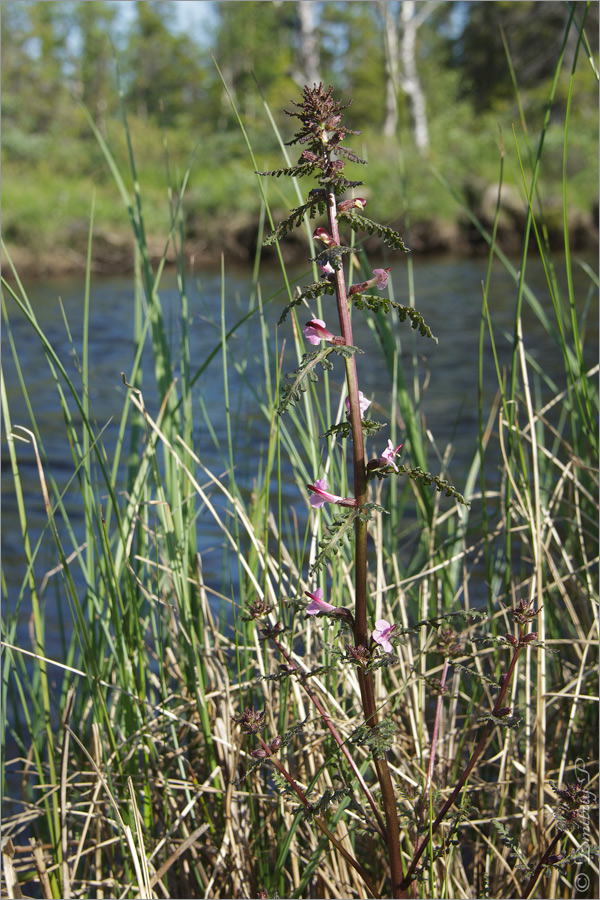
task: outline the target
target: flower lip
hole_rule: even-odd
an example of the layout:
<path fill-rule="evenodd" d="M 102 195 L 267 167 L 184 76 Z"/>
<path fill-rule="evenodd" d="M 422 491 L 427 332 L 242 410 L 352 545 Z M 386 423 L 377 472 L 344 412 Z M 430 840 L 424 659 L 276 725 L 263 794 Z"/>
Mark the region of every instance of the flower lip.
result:
<path fill-rule="evenodd" d="M 358 197 L 350 200 L 342 201 L 338 204 L 338 210 L 341 212 L 347 211 L 356 208 L 363 210 L 366 205 L 366 199 Z"/>
<path fill-rule="evenodd" d="M 327 329 L 325 321 L 320 319 L 313 319 L 307 322 L 303 332 L 307 340 L 314 345 L 318 344 L 323 340 L 328 341 L 332 341 L 335 339 L 335 335 Z"/>
<path fill-rule="evenodd" d="M 349 296 L 360 293 L 363 293 L 373 287 L 377 287 L 378 290 L 384 290 L 387 285 L 389 273 L 392 267 L 385 268 L 387 269 L 378 268 L 373 270 L 373 277 L 362 283 L 352 285 L 347 292 Z"/>
<path fill-rule="evenodd" d="M 329 248 L 339 246 L 326 229 L 322 227 L 317 227 L 313 233 L 313 238 L 318 240 L 322 242 L 325 247 Z"/>
<path fill-rule="evenodd" d="M 329 261 L 322 263 L 318 260 L 318 265 L 320 270 L 322 274 L 327 275 L 335 275 L 335 269 Z"/>
<path fill-rule="evenodd" d="M 388 446 L 381 456 L 381 461 L 386 465 L 392 466 L 398 474 L 398 467 L 395 462 L 394 458 L 399 452 L 403 446 L 403 444 L 398 445 L 395 449 L 392 442 L 389 438 L 388 441 Z"/>
<path fill-rule="evenodd" d="M 335 495 L 327 490 L 328 484 L 326 479 L 317 479 L 314 484 L 307 485 L 308 489 L 314 493 L 309 499 L 310 505 L 314 508 L 320 508 L 327 502 L 335 503 L 343 506 L 352 507 L 356 506 L 356 498 L 345 498 L 339 495 Z"/>
<path fill-rule="evenodd" d="M 311 603 L 306 607 L 304 611 L 306 615 L 316 615 L 320 613 L 325 613 L 335 618 L 342 619 L 349 623 L 353 624 L 354 618 L 350 610 L 344 607 L 336 607 L 324 600 L 324 594 L 323 589 L 318 588 L 313 592 L 305 591 L 306 596 L 311 599 Z"/>
<path fill-rule="evenodd" d="M 382 619 L 375 622 L 375 628 L 372 633 L 372 637 L 375 642 L 382 646 L 383 650 L 388 653 L 392 652 L 393 648 L 389 638 L 398 626 L 395 624 L 391 624 L 386 620 Z"/>
<path fill-rule="evenodd" d="M 322 588 L 318 588 L 313 592 L 305 591 L 305 594 L 311 599 L 311 603 L 304 610 L 306 615 L 315 615 L 321 613 L 325 613 L 334 611 L 337 608 L 324 600 L 324 592 Z"/>

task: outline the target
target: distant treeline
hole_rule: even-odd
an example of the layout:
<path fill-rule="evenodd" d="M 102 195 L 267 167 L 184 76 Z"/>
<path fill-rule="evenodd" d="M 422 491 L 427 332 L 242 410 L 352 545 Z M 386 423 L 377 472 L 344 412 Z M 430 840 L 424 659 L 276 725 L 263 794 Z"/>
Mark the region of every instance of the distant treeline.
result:
<path fill-rule="evenodd" d="M 58 2 L 3 2 L 2 7 L 2 115 L 6 153 L 28 151 L 23 135 L 38 136 L 57 130 L 65 136 L 81 128 L 81 118 L 73 116 L 72 93 L 85 104 L 101 130 L 120 112 L 115 77 L 117 57 L 123 96 L 130 113 L 167 126 L 192 126 L 199 135 L 226 127 L 232 114 L 212 57 L 216 60 L 242 114 L 252 123 L 260 92 L 274 109 L 288 104 L 303 84 L 323 80 L 354 100 L 350 116 L 364 127 L 392 132 L 398 124 L 415 126 L 415 115 L 434 116 L 439 103 L 467 100 L 475 114 L 513 99 L 514 92 L 507 52 L 521 89 L 533 103 L 553 71 L 569 14 L 569 4 L 550 2 L 395 2 L 189 2 Z M 587 10 L 586 37 L 593 55 L 598 50 L 598 3 L 590 3 Z M 576 31 L 571 29 L 567 56 L 574 54 Z M 587 4 L 577 3 L 579 20 Z M 423 110 L 419 113 L 419 90 L 422 94 Z M 29 151 L 35 154 L 35 138 Z"/>
<path fill-rule="evenodd" d="M 548 200 L 562 195 L 565 114 L 570 99 L 568 154 L 569 210 L 584 246 L 596 235 L 598 108 L 598 3 L 514 2 L 312 2 L 172 2 L 165 0 L 138 2 L 13 2 L 2 2 L 2 204 L 4 241 L 30 254 L 20 265 L 43 272 L 84 259 L 91 200 L 95 196 L 95 252 L 104 271 L 128 264 L 128 218 L 84 109 L 108 144 L 129 187 L 131 182 L 128 140 L 133 144 L 137 177 L 143 188 L 146 229 L 157 239 L 170 229 L 166 182 L 176 191 L 197 147 L 184 201 L 185 235 L 197 256 L 225 251 L 243 258 L 254 251 L 258 218 L 256 179 L 232 106 L 241 116 L 260 168 L 281 166 L 281 149 L 266 107 L 286 140 L 293 128 L 282 111 L 292 109 L 305 84 L 333 84 L 336 97 L 348 103 L 346 125 L 364 134 L 354 140 L 357 152 L 369 161 L 369 183 L 376 217 L 404 229 L 399 217 L 410 212 L 413 248 L 450 253 L 470 242 L 455 201 L 432 176 L 432 165 L 442 172 L 465 205 L 488 223 L 495 204 L 501 146 L 505 161 L 501 244 L 520 239 L 526 206 L 519 157 L 542 126 L 558 60 L 562 61 L 551 110 L 539 185 Z M 283 211 L 295 202 L 280 180 L 270 190 Z M 546 228 L 562 237 L 562 214 L 551 203 Z M 400 178 L 399 149 L 407 175 L 408 195 Z"/>

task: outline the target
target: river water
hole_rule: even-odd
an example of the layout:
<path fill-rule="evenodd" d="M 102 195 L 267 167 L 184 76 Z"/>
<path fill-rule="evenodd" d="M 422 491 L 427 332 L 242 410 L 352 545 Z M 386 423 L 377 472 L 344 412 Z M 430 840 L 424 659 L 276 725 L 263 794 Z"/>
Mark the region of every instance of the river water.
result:
<path fill-rule="evenodd" d="M 439 339 L 438 345 L 424 338 L 417 343 L 420 379 L 428 381 L 421 409 L 441 451 L 452 441 L 451 480 L 461 490 L 477 444 L 478 344 L 486 259 L 414 258 L 415 305 Z M 90 399 L 99 426 L 107 426 L 103 439 L 110 452 L 126 396 L 120 372 L 130 373 L 133 360 L 133 278 L 120 276 L 96 278 L 92 281 L 89 338 Z M 57 391 L 39 342 L 11 298 L 6 297 L 10 326 L 48 462 L 47 466 L 59 484 L 66 486 L 73 473 L 71 452 L 66 439 Z M 230 409 L 237 410 L 236 463 L 241 478 L 251 485 L 261 446 L 268 441 L 268 427 L 249 384 L 260 393 L 263 374 L 259 321 L 255 316 L 242 325 L 230 341 L 229 351 L 245 371 L 243 376 L 229 367 Z M 192 356 L 200 365 L 220 341 L 221 295 L 226 297 L 226 324 L 229 329 L 246 314 L 253 289 L 251 272 L 227 267 L 223 282 L 219 268 L 189 274 L 188 287 Z M 83 321 L 83 278 L 63 278 L 24 285 L 42 329 L 77 382 L 77 354 L 80 358 Z M 6 608 L 14 610 L 24 579 L 24 557 L 4 432 L 2 442 L 2 559 Z M 515 281 L 499 262 L 494 263 L 489 302 L 502 364 L 510 360 L 516 298 Z M 370 331 L 355 313 L 355 344 L 366 352 L 358 358 L 360 389 L 384 403 L 388 402 L 389 376 Z M 562 354 L 526 302 L 523 309 L 524 342 L 531 359 L 562 388 L 564 383 Z M 221 358 L 218 353 L 195 386 L 197 400 L 201 397 L 218 440 L 224 443 L 226 434 Z M 586 353 L 590 366 L 598 360 L 598 295 L 579 260 L 574 263 L 574 280 L 579 316 L 587 309 Z M 34 545 L 46 524 L 33 453 L 18 449 L 29 520 L 30 539 Z M 219 589 L 224 575 L 218 549 L 222 539 L 211 519 L 200 519 L 200 535 L 205 581 Z M 2 340 L 4 378 L 13 425 L 31 425 L 4 329 Z M 280 270 L 268 267 L 260 274 L 260 290 L 269 327 L 273 332 L 285 303 Z M 168 272 L 163 275 L 160 293 L 174 347 L 179 337 L 176 274 Z M 228 466 L 207 428 L 197 427 L 195 450 L 208 468 L 220 475 Z M 528 262 L 528 282 L 552 322 L 556 322 L 541 263 L 533 259 Z M 46 604 L 46 634 L 48 655 L 60 651 L 60 611 L 48 590 Z M 409 281 L 406 260 L 391 262 L 394 298 L 408 305 Z M 489 410 L 498 386 L 488 340 L 484 380 L 484 410 Z M 57 561 L 50 534 L 46 533 L 36 576 L 39 580 Z M 23 647 L 31 646 L 28 632 L 30 613 L 25 596 L 20 609 L 17 640 Z M 76 487 L 67 491 L 65 500 L 75 523 L 81 519 Z M 151 364 L 147 365 L 145 404 L 152 413 L 158 412 L 150 383 Z M 306 504 L 293 485 L 283 502 L 305 510 Z M 305 269 L 290 270 L 287 274 L 300 285 L 312 282 L 312 275 Z M 280 340 L 291 337 L 291 318 L 280 329 Z M 555 262 L 560 283 L 565 284 L 564 260 Z M 323 298 L 333 309 L 327 324 L 335 332 L 333 298 Z M 395 322 L 394 327 L 410 334 L 410 325 Z M 404 347 L 409 353 L 410 341 L 402 337 Z M 596 260 L 581 260 L 596 269 Z M 299 313 L 301 324 L 311 315 Z M 68 322 L 75 353 L 64 321 Z"/>

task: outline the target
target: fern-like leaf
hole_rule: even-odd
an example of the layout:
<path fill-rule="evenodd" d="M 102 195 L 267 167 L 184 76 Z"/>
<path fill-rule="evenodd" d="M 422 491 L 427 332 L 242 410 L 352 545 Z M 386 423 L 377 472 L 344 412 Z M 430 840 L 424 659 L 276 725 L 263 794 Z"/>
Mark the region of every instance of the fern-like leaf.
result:
<path fill-rule="evenodd" d="M 365 745 L 370 748 L 373 754 L 374 758 L 383 758 L 387 752 L 391 749 L 396 731 L 396 725 L 389 719 L 383 719 L 374 727 L 370 727 L 366 723 L 360 726 L 350 738 L 351 743 L 359 745 Z"/>
<path fill-rule="evenodd" d="M 438 343 L 438 339 L 434 336 L 429 327 L 425 322 L 421 313 L 414 308 L 393 303 L 394 307 L 398 309 L 399 318 L 402 323 L 407 317 L 411 320 L 412 329 L 418 329 L 423 336 L 433 339 L 436 344 Z"/>
<path fill-rule="evenodd" d="M 340 356 L 349 357 L 355 353 L 362 353 L 363 351 L 356 347 L 343 345 L 335 345 L 320 349 L 311 353 L 305 353 L 297 369 L 293 373 L 286 375 L 290 382 L 283 387 L 282 398 L 277 414 L 282 415 L 291 404 L 300 400 L 301 395 L 308 387 L 307 380 L 314 382 L 318 381 L 318 375 L 315 370 L 318 365 L 325 370 L 331 370 L 334 366 L 327 357 L 333 352 Z"/>
<path fill-rule="evenodd" d="M 311 575 L 318 571 L 328 559 L 338 554 L 341 548 L 341 542 L 347 537 L 352 539 L 354 520 L 358 517 L 367 522 L 375 512 L 387 512 L 383 507 L 374 502 L 368 502 L 357 508 L 352 508 L 340 515 L 334 515 L 332 522 L 328 525 L 325 536 L 319 543 L 320 550 L 311 567 L 310 571 Z"/>
<path fill-rule="evenodd" d="M 304 300 L 311 300 L 316 299 L 323 294 L 328 294 L 333 295 L 335 291 L 334 285 L 328 281 L 323 281 L 312 284 L 306 288 L 286 306 L 278 322 L 279 325 L 283 324 L 289 311 L 293 308 L 302 304 Z"/>
<path fill-rule="evenodd" d="M 409 317 L 413 329 L 418 329 L 423 336 L 431 338 L 437 344 L 438 340 L 424 320 L 422 314 L 412 307 L 402 305 L 394 301 L 389 298 L 378 295 L 357 293 L 352 295 L 352 299 L 356 307 L 361 310 L 367 309 L 376 313 L 381 311 L 386 314 L 393 308 L 397 310 L 399 318 L 401 322 Z"/>
<path fill-rule="evenodd" d="M 440 476 L 423 471 L 420 466 L 412 467 L 402 464 L 398 464 L 398 470 L 400 474 L 408 474 L 413 480 L 420 480 L 427 485 L 434 483 L 439 492 L 445 491 L 447 496 L 455 498 L 460 503 L 470 508 L 470 502 L 465 500 L 462 494 L 452 485 Z"/>
<path fill-rule="evenodd" d="M 332 426 L 320 437 L 336 436 L 341 439 L 351 437 L 351 424 L 348 420 Z M 371 435 L 377 433 L 383 427 L 382 423 L 369 419 L 363 419 L 361 422 L 364 434 Z"/>
<path fill-rule="evenodd" d="M 307 380 L 315 382 L 319 380 L 315 368 L 319 365 L 325 370 L 330 370 L 334 367 L 327 358 L 333 351 L 334 347 L 325 347 L 311 353 L 304 354 L 298 367 L 294 372 L 285 376 L 291 381 L 283 387 L 281 402 L 278 409 L 278 414 L 282 415 L 291 404 L 300 400 L 301 394 L 308 388 Z"/>
<path fill-rule="evenodd" d="M 513 837 L 504 825 L 498 819 L 493 819 L 492 823 L 499 834 L 501 840 L 509 849 L 509 857 L 514 857 L 517 861 L 515 865 L 515 871 L 530 872 L 532 868 L 528 862 L 526 857 Z"/>
<path fill-rule="evenodd" d="M 261 171 L 257 171 L 256 174 L 263 176 L 270 176 L 279 177 L 283 176 L 298 177 L 302 177 L 306 175 L 312 174 L 316 167 L 314 163 L 308 162 L 289 167 L 286 167 L 265 172 Z"/>
<path fill-rule="evenodd" d="M 352 211 L 340 211 L 339 218 L 347 221 L 354 232 L 363 231 L 371 235 L 376 233 L 383 241 L 388 246 L 393 249 L 403 250 L 405 252 L 409 252 L 409 248 L 406 247 L 399 233 L 389 227 L 357 214 Z"/>
<path fill-rule="evenodd" d="M 331 557 L 338 554 L 341 548 L 341 543 L 346 537 L 351 538 L 353 534 L 353 529 L 354 521 L 358 513 L 357 509 L 353 508 L 342 514 L 334 516 L 326 531 L 325 537 L 319 542 L 320 550 L 313 563 L 310 570 L 311 575 L 318 571 L 326 562 Z"/>
<path fill-rule="evenodd" d="M 308 212 L 310 218 L 314 218 L 317 214 L 324 215 L 327 209 L 326 203 L 321 196 L 314 196 L 301 206 L 291 210 L 290 215 L 279 224 L 263 241 L 263 246 L 268 246 L 280 240 L 285 235 L 301 225 L 305 214 Z"/>

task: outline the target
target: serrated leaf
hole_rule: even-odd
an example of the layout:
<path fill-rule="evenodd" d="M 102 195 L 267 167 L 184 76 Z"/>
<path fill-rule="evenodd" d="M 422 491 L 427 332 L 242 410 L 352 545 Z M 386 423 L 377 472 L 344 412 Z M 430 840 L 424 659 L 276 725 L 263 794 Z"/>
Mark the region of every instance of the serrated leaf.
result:
<path fill-rule="evenodd" d="M 283 324 L 289 311 L 293 308 L 302 304 L 304 300 L 309 300 L 316 299 L 323 294 L 333 295 L 335 292 L 335 286 L 328 281 L 324 281 L 311 284 L 307 287 L 295 298 L 286 306 L 278 321 L 278 325 Z"/>
<path fill-rule="evenodd" d="M 402 305 L 394 301 L 389 298 L 378 295 L 357 293 L 352 295 L 352 299 L 355 306 L 361 310 L 367 309 L 375 313 L 380 312 L 387 314 L 392 308 L 397 310 L 401 322 L 409 317 L 413 329 L 418 329 L 423 336 L 431 338 L 437 344 L 438 340 L 424 320 L 422 314 L 417 310 L 411 307 Z"/>
<path fill-rule="evenodd" d="M 305 353 L 297 369 L 285 377 L 290 381 L 283 388 L 281 401 L 277 412 L 281 416 L 293 402 L 298 402 L 302 394 L 308 387 L 307 381 L 318 382 L 318 375 L 315 369 L 318 364 L 325 370 L 332 370 L 333 364 L 326 358 L 334 351 L 338 356 L 349 357 L 356 353 L 364 353 L 359 348 L 347 345 L 336 345 L 323 348 L 311 353 Z"/>
<path fill-rule="evenodd" d="M 304 163 L 293 166 L 282 168 L 264 172 L 259 170 L 255 173 L 264 176 L 282 177 L 280 176 L 301 177 L 311 174 L 316 167 L 314 163 Z"/>
<path fill-rule="evenodd" d="M 331 556 L 339 554 L 340 549 L 340 545 L 344 538 L 352 536 L 352 529 L 358 510 L 354 508 L 341 515 L 334 516 L 332 521 L 327 527 L 325 536 L 319 543 L 321 550 L 317 555 L 311 567 L 310 572 L 311 575 L 319 570 Z"/>
<path fill-rule="evenodd" d="M 324 215 L 327 209 L 326 202 L 320 197 L 314 197 L 301 206 L 291 210 L 290 215 L 279 224 L 263 241 L 263 246 L 267 246 L 277 242 L 286 234 L 302 224 L 305 215 L 308 211 L 310 217 L 313 218 L 318 214 Z"/>
<path fill-rule="evenodd" d="M 306 380 L 317 381 L 318 376 L 314 369 L 318 365 L 329 370 L 333 367 L 327 358 L 333 351 L 334 347 L 326 347 L 311 353 L 305 353 L 297 369 L 292 373 L 285 376 L 292 381 L 284 386 L 282 393 L 282 397 L 277 413 L 281 415 L 294 402 L 298 402 L 301 395 L 307 388 Z"/>
<path fill-rule="evenodd" d="M 430 338 L 434 340 L 437 345 L 438 339 L 434 336 L 429 327 L 425 322 L 421 313 L 417 310 L 413 308 L 393 303 L 394 307 L 398 309 L 400 322 L 404 321 L 407 317 L 409 318 L 413 329 L 418 329 L 422 335 Z"/>
<path fill-rule="evenodd" d="M 393 249 L 397 249 L 409 252 L 398 232 L 391 228 L 382 224 L 377 223 L 366 217 L 358 215 L 352 211 L 340 211 L 339 216 L 340 220 L 345 219 L 350 225 L 353 231 L 364 231 L 371 235 L 376 233 L 383 241 L 388 246 Z"/>
<path fill-rule="evenodd" d="M 336 436 L 341 439 L 351 437 L 351 424 L 348 420 L 332 426 L 325 432 L 320 437 Z M 383 427 L 382 423 L 369 419 L 363 419 L 361 422 L 364 434 L 371 435 L 377 433 Z"/>
<path fill-rule="evenodd" d="M 407 474 L 414 480 L 420 480 L 427 485 L 434 484 L 439 492 L 445 491 L 447 496 L 452 497 L 462 504 L 470 508 L 470 502 L 465 500 L 462 494 L 452 485 L 446 480 L 437 475 L 423 471 L 420 466 L 412 467 L 402 464 L 398 464 L 398 470 L 399 474 Z"/>
<path fill-rule="evenodd" d="M 359 745 L 365 745 L 370 748 L 373 754 L 374 758 L 382 758 L 386 752 L 390 750 L 393 744 L 396 731 L 396 725 L 389 719 L 382 719 L 374 728 L 365 724 L 361 725 L 350 738 L 351 743 Z"/>

